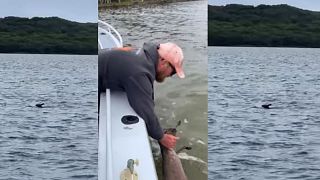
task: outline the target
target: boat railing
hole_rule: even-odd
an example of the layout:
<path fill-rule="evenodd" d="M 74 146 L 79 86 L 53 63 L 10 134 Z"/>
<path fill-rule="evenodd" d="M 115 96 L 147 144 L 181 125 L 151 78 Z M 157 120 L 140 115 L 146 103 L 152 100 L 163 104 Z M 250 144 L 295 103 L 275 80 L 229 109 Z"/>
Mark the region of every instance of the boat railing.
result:
<path fill-rule="evenodd" d="M 99 20 L 98 21 L 98 25 L 99 31 L 104 32 L 104 33 L 113 35 L 113 36 L 118 42 L 119 46 L 122 46 L 123 42 L 122 38 L 119 32 L 113 27 L 109 24 L 103 21 Z M 97 40 L 100 41 L 99 39 Z M 98 43 L 101 44 L 100 42 Z"/>

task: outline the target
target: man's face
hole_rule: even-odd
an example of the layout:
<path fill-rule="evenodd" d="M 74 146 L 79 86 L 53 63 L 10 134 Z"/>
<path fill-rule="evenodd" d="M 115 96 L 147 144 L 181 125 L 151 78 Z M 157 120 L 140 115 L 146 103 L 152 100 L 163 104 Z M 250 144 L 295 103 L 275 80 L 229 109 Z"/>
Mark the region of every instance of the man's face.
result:
<path fill-rule="evenodd" d="M 160 59 L 159 63 L 158 64 L 156 75 L 156 81 L 160 83 L 164 81 L 165 79 L 166 78 L 171 76 L 175 74 L 175 70 L 173 66 L 167 61 L 163 59 Z"/>
<path fill-rule="evenodd" d="M 170 42 L 168 43 L 160 44 L 157 47 L 158 54 L 160 58 L 159 61 L 161 65 L 161 66 L 158 67 L 157 72 L 159 72 L 158 77 L 156 78 L 158 82 L 163 82 L 166 77 L 174 75 L 177 70 L 177 74 L 179 78 L 183 78 L 185 77 L 182 66 L 183 62 L 183 53 L 181 48 L 175 44 Z M 164 69 L 168 69 L 169 67 L 170 71 L 168 75 L 168 71 Z"/>

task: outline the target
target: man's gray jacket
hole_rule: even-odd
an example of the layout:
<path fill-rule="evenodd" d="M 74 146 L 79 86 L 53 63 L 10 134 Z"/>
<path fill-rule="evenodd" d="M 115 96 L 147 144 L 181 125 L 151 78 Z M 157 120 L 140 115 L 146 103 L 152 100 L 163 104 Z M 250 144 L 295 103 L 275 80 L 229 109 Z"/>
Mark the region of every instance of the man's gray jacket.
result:
<path fill-rule="evenodd" d="M 141 49 L 131 51 L 115 50 L 99 51 L 98 64 L 98 84 L 99 94 L 107 89 L 118 91 L 123 91 L 127 93 L 128 101 L 131 106 L 140 117 L 144 119 L 147 127 L 148 134 L 154 139 L 159 140 L 163 137 L 163 132 L 158 119 L 154 111 L 154 92 L 153 83 L 156 77 L 156 70 L 159 57 L 157 49 L 158 45 L 156 44 L 145 43 Z"/>

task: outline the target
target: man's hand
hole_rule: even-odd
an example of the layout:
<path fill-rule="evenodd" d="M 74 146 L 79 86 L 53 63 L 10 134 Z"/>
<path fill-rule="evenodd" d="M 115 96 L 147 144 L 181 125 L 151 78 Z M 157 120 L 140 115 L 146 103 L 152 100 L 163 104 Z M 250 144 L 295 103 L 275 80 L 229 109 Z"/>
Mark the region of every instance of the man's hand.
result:
<path fill-rule="evenodd" d="M 173 149 L 176 145 L 176 140 L 180 139 L 179 138 L 175 136 L 168 134 L 164 134 L 164 136 L 159 141 L 162 145 L 169 149 Z"/>

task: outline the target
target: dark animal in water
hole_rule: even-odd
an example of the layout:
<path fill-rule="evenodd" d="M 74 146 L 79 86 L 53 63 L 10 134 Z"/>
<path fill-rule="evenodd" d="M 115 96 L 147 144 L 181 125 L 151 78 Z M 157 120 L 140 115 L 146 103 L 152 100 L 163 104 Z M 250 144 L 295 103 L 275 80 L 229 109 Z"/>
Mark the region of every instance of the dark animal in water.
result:
<path fill-rule="evenodd" d="M 173 149 L 168 149 L 160 144 L 161 151 L 162 157 L 163 178 L 163 180 L 187 180 L 187 176 L 186 176 L 180 160 L 177 154 Z M 165 129 L 165 133 L 170 134 L 176 136 L 176 132 L 177 132 L 176 128 L 168 128 L 170 129 Z M 192 147 L 185 146 L 176 151 L 179 152 L 185 149 L 190 150 L 191 148 Z M 180 121 L 176 127 L 180 125 L 181 123 Z"/>
<path fill-rule="evenodd" d="M 263 104 L 262 107 L 268 109 L 270 109 L 270 106 L 273 104 Z"/>
<path fill-rule="evenodd" d="M 43 103 L 39 103 L 34 106 L 41 108 L 43 108 L 41 107 L 45 104 Z"/>

